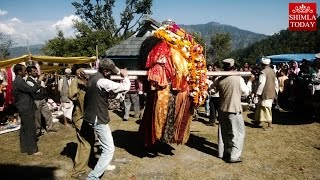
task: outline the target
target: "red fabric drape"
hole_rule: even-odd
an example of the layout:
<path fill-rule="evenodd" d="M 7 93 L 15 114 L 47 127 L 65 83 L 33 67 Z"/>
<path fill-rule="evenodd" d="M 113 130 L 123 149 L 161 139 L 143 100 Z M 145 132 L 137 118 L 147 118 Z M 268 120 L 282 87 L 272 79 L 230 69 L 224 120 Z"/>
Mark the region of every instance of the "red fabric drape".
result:
<path fill-rule="evenodd" d="M 7 75 L 7 84 L 6 91 L 5 102 L 6 106 L 10 105 L 14 103 L 14 98 L 12 92 L 12 74 L 11 67 L 7 67 L 6 69 Z"/>
<path fill-rule="evenodd" d="M 175 75 L 174 69 L 172 65 L 171 55 L 171 51 L 169 47 L 166 43 L 162 42 L 156 45 L 151 51 L 148 56 L 146 64 L 146 68 L 148 69 L 148 80 L 152 82 L 152 85 L 156 87 L 158 86 L 162 87 L 166 87 L 172 80 Z"/>

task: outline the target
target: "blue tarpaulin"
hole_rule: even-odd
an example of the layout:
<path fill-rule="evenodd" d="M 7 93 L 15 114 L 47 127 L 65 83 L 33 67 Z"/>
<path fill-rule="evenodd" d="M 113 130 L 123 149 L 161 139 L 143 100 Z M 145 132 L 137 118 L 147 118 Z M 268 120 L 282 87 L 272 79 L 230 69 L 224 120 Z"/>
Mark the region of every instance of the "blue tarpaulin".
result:
<path fill-rule="evenodd" d="M 292 60 L 297 61 L 298 63 L 304 59 L 308 60 L 309 61 L 313 61 L 315 58 L 315 54 L 310 53 L 306 53 L 304 54 L 285 54 L 273 55 L 267 56 L 265 57 L 270 58 L 272 63 L 275 64 L 283 62 L 283 63 L 288 62 Z"/>

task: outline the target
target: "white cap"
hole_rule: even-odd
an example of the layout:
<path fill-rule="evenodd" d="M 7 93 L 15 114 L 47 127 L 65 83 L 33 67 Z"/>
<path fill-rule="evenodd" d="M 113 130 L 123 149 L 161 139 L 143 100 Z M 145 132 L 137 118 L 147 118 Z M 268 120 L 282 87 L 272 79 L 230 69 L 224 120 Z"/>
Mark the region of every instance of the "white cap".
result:
<path fill-rule="evenodd" d="M 261 63 L 267 65 L 269 65 L 271 63 L 271 59 L 269 58 L 261 58 Z"/>
<path fill-rule="evenodd" d="M 221 62 L 229 64 L 230 67 L 234 66 L 234 64 L 235 60 L 231 58 L 227 58 L 229 59 L 225 59 Z"/>
<path fill-rule="evenodd" d="M 70 74 L 72 73 L 70 72 L 72 72 L 70 68 L 66 68 L 65 71 L 65 73 Z"/>
<path fill-rule="evenodd" d="M 318 54 L 315 54 L 315 58 L 320 59 L 320 53 L 316 53 Z"/>

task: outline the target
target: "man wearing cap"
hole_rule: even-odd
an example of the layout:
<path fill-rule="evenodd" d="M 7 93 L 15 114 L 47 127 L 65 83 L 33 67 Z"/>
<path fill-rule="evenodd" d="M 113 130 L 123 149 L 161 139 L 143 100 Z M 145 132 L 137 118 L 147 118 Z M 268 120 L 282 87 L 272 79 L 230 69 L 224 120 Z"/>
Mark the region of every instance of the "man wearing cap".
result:
<path fill-rule="evenodd" d="M 88 84 L 88 88 L 85 95 L 84 104 L 84 120 L 81 129 L 82 132 L 84 127 L 89 125 L 93 128 L 97 135 L 99 141 L 101 145 L 102 151 L 101 155 L 96 165 L 91 173 L 89 173 L 88 178 L 89 180 L 94 179 L 99 179 L 100 176 L 102 176 L 105 170 L 111 170 L 115 169 L 115 165 L 110 165 L 115 149 L 113 139 L 110 128 L 108 124 L 110 120 L 108 109 L 108 103 L 109 93 L 118 93 L 130 90 L 131 83 L 128 77 L 127 69 L 121 69 L 117 68 L 112 60 L 105 58 L 101 60 L 100 59 L 98 72 L 92 75 L 89 79 Z M 119 74 L 125 78 L 121 83 L 114 82 L 109 79 L 111 74 Z M 91 146 L 94 143 L 91 138 Z M 89 160 L 89 155 L 87 157 Z"/>
<path fill-rule="evenodd" d="M 259 78 L 258 87 L 256 91 L 256 95 L 258 95 L 259 102 L 255 113 L 255 124 L 259 125 L 261 123 L 267 123 L 266 127 L 263 126 L 264 130 L 268 130 L 272 129 L 272 106 L 274 98 L 277 96 L 278 84 L 278 80 L 277 80 L 275 72 L 270 68 L 270 64 L 271 60 L 268 58 L 262 58 L 261 61 L 261 67 L 262 71 L 260 73 Z"/>
<path fill-rule="evenodd" d="M 65 76 L 64 76 L 59 80 L 58 85 L 58 89 L 60 93 L 60 100 L 64 118 L 64 125 L 67 126 L 68 126 L 68 122 L 71 122 L 73 109 L 73 103 L 68 97 L 68 90 L 72 80 L 71 76 L 71 72 L 72 72 L 70 68 L 66 68 L 65 71 Z"/>
<path fill-rule="evenodd" d="M 89 142 L 84 138 L 80 134 L 83 121 L 84 103 L 84 99 L 87 87 L 87 79 L 84 73 L 84 68 L 80 68 L 76 70 L 76 76 L 72 81 L 68 91 L 68 97 L 73 101 L 74 107 L 73 115 L 72 120 L 75 128 L 78 141 L 77 144 L 77 151 L 74 160 L 74 164 L 73 169 L 71 175 L 73 178 L 77 178 L 81 174 L 86 172 L 87 165 L 88 163 L 88 159 L 82 157 L 89 153 L 90 155 L 91 150 L 91 146 Z"/>
<path fill-rule="evenodd" d="M 245 134 L 245 128 L 242 113 L 241 98 L 242 94 L 248 96 L 251 90 L 252 81 L 251 77 L 246 85 L 244 79 L 240 76 L 223 76 L 215 81 L 212 88 L 215 93 L 219 92 L 220 99 L 219 106 L 219 114 L 218 118 L 219 122 L 218 135 L 218 156 L 224 160 L 229 163 L 235 163 L 242 162 L 241 156 L 244 142 Z M 234 71 L 234 59 L 224 59 L 223 62 L 223 67 L 224 71 Z"/>

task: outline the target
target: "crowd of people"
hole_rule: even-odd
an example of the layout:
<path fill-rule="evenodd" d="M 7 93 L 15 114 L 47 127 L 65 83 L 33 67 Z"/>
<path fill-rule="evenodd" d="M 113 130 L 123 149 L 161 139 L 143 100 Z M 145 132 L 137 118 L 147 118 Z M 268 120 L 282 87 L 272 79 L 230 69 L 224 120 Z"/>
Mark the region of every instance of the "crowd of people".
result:
<path fill-rule="evenodd" d="M 242 67 L 233 69 L 236 71 L 244 71 L 251 72 L 253 76 L 252 87 L 251 92 L 249 96 L 242 96 L 242 103 L 248 103 L 249 108 L 253 111 L 261 111 L 261 104 L 265 104 L 267 102 L 259 102 L 260 97 L 262 94 L 263 89 L 259 86 L 262 82 L 266 82 L 266 69 L 268 69 L 270 75 L 275 74 L 271 78 L 276 80 L 274 80 L 270 86 L 275 87 L 275 94 L 272 94 L 269 103 L 267 100 L 268 107 L 283 112 L 302 113 L 307 114 L 307 118 L 317 120 L 319 120 L 319 106 L 320 100 L 319 96 L 320 82 L 320 54 L 316 54 L 314 61 L 302 60 L 300 64 L 292 60 L 287 63 L 272 64 L 271 59 L 263 58 L 259 64 L 261 65 L 249 65 L 248 63 L 244 63 Z M 209 87 L 207 98 L 205 104 L 205 108 L 206 114 L 209 119 L 208 126 L 215 126 L 215 122 L 217 118 L 217 108 L 219 104 L 219 93 L 212 92 Z M 217 63 L 207 65 L 208 71 L 219 71 L 221 66 Z M 216 76 L 208 77 L 207 82 L 209 86 L 218 79 Z M 244 78 L 247 83 L 250 77 L 244 77 Z M 272 127 L 270 123 L 268 127 Z M 273 88 L 271 92 L 274 92 Z M 267 118 L 271 120 L 271 117 Z"/>
<path fill-rule="evenodd" d="M 6 103 L 5 92 L 9 94 L 11 88 L 14 101 L 13 105 L 21 119 L 20 138 L 20 151 L 29 155 L 41 155 L 37 145 L 37 136 L 54 131 L 52 112 L 57 110 L 57 106 L 51 106 L 50 102 L 59 103 L 62 113 L 62 123 L 67 127 L 72 125 L 75 129 L 78 141 L 78 145 L 72 173 L 73 178 L 88 176 L 88 179 L 98 179 L 107 170 L 114 170 L 115 166 L 110 164 L 115 150 L 111 130 L 108 124 L 110 120 L 109 114 L 106 109 L 110 108 L 110 98 L 115 95 L 123 101 L 123 121 L 128 121 L 132 104 L 134 112 L 133 118 L 142 118 L 140 95 L 144 94 L 143 83 L 139 80 L 129 80 L 127 70 L 117 68 L 112 60 L 105 58 L 99 61 L 98 71 L 90 77 L 84 73 L 84 68 L 75 69 L 75 76 L 71 76 L 72 70 L 67 68 L 57 82 L 56 76 L 50 73 L 45 76 L 35 65 L 25 66 L 21 64 L 17 64 L 13 67 L 14 79 L 10 88 L 10 83 L 4 81 L 4 76 L 0 76 L 0 114 L 3 121 L 10 104 Z M 208 125 L 213 126 L 219 121 L 218 136 L 218 156 L 229 163 L 237 163 L 242 161 L 241 157 L 245 134 L 245 127 L 243 117 L 242 102 L 246 102 L 255 111 L 254 124 L 266 130 L 272 130 L 272 110 L 299 112 L 307 112 L 310 117 L 319 119 L 320 99 L 320 54 L 317 54 L 313 62 L 304 60 L 299 64 L 293 60 L 286 64 L 281 63 L 272 66 L 270 58 L 261 58 L 258 66 L 250 66 L 247 62 L 238 70 L 252 72 L 250 77 L 232 76 L 212 76 L 207 79 L 208 90 L 207 99 L 205 103 L 205 110 L 208 117 Z M 101 155 L 94 169 L 87 175 L 86 171 L 92 147 L 96 139 L 100 142 L 102 151 Z M 208 71 L 238 71 L 235 67 L 235 60 L 230 58 L 222 61 L 222 67 L 217 63 L 207 66 Z M 109 80 L 112 74 L 121 75 L 124 79 L 120 82 Z"/>
<path fill-rule="evenodd" d="M 271 64 L 271 59 L 267 58 L 261 58 L 258 67 L 252 68 L 246 63 L 239 71 L 252 71 L 252 76 L 245 78 L 238 76 L 224 76 L 218 77 L 214 76 L 207 79 L 208 89 L 208 94 L 205 106 L 205 110 L 209 120 L 208 125 L 215 126 L 216 118 L 219 122 L 218 135 L 218 156 L 227 162 L 232 163 L 242 162 L 241 156 L 245 135 L 244 121 L 243 121 L 241 100 L 253 105 L 255 113 L 253 123 L 255 126 L 263 128 L 263 130 L 272 130 L 272 112 L 273 108 L 282 111 L 284 107 L 293 112 L 302 112 L 319 121 L 320 99 L 319 101 L 320 85 L 320 53 L 315 55 L 315 60 L 311 62 L 304 60 L 300 65 L 294 61 L 290 61 L 288 65 L 280 64 L 277 66 Z M 225 71 L 237 71 L 234 65 L 234 59 L 224 59 L 222 69 Z M 219 71 L 220 68 L 219 64 L 208 65 L 208 71 Z"/>
<path fill-rule="evenodd" d="M 55 89 L 59 90 L 59 102 L 61 105 L 63 124 L 68 127 L 71 123 L 75 128 L 78 140 L 78 146 L 73 168 L 72 177 L 77 178 L 84 176 L 88 163 L 91 151 L 97 138 L 101 146 L 102 152 L 98 161 L 92 172 L 88 175 L 88 179 L 98 179 L 103 174 L 105 170 L 112 170 L 116 167 L 110 164 L 113 157 L 114 147 L 112 132 L 108 124 L 110 120 L 108 112 L 109 104 L 109 94 L 116 94 L 130 91 L 131 86 L 126 69 L 121 69 L 117 68 L 112 60 L 106 58 L 99 61 L 99 66 L 98 71 L 89 78 L 84 72 L 83 68 L 77 69 L 75 78 L 71 76 L 71 69 L 65 69 L 65 74 L 57 81 L 52 81 L 52 83 L 57 82 L 55 86 L 47 84 L 51 77 L 39 72 L 37 67 L 33 65 L 26 66 L 22 64 L 17 64 L 13 66 L 13 71 L 15 76 L 12 85 L 12 93 L 14 101 L 13 105 L 21 118 L 20 135 L 20 147 L 21 153 L 26 153 L 29 155 L 42 155 L 42 152 L 38 149 L 37 140 L 39 134 L 51 132 L 56 132 L 53 127 L 52 111 L 50 110 L 48 100 L 50 97 L 46 88 Z M 5 110 L 5 90 L 8 96 L 8 91 L 2 87 L 3 78 L 1 84 L 1 113 Z M 122 82 L 115 82 L 110 80 L 110 74 L 118 74 L 125 78 Z M 129 110 L 131 104 L 126 103 Z M 45 117 L 42 125 L 41 117 Z"/>

